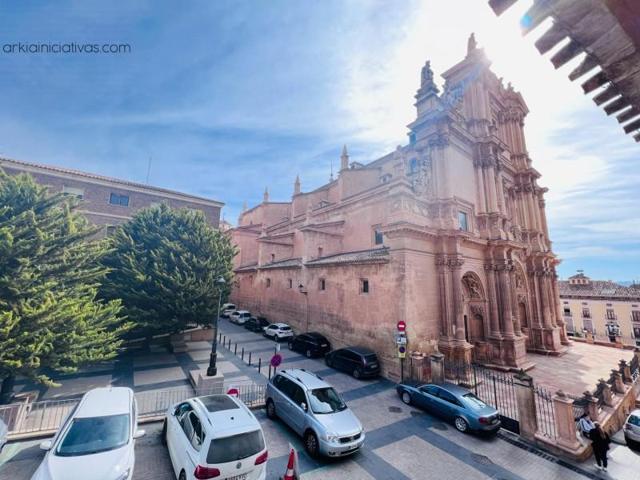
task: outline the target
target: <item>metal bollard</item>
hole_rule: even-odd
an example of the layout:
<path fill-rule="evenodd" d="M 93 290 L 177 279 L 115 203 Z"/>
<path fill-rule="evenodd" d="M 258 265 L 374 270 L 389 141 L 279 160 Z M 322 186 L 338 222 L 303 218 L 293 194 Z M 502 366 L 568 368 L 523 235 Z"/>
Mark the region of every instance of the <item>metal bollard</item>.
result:
<path fill-rule="evenodd" d="M 244 362 L 244 352 L 245 350 L 243 346 L 242 349 L 241 354 L 241 358 Z"/>
<path fill-rule="evenodd" d="M 249 358 L 248 362 L 249 366 L 251 366 L 252 354 L 252 352 L 249 352 Z"/>
<path fill-rule="evenodd" d="M 237 341 L 235 344 L 234 351 L 234 355 L 237 355 Z"/>
<path fill-rule="evenodd" d="M 259 358 L 258 367 L 258 372 L 261 373 L 261 358 Z"/>
<path fill-rule="evenodd" d="M 222 345 L 224 347 L 225 347 L 226 341 L 226 336 L 223 336 Z"/>
<path fill-rule="evenodd" d="M 269 363 L 268 378 L 269 379 L 271 379 L 271 368 L 272 368 L 270 364 Z"/>

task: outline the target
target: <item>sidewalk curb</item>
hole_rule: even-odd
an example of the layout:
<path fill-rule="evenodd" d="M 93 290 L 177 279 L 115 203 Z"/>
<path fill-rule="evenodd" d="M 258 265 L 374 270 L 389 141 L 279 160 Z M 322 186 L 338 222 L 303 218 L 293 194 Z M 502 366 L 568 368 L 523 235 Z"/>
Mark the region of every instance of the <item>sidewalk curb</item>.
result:
<path fill-rule="evenodd" d="M 561 458 L 543 449 L 528 442 L 521 437 L 508 431 L 501 429 L 497 435 L 499 438 L 511 444 L 543 458 L 548 461 L 559 465 L 570 470 L 580 474 L 588 478 L 596 480 L 600 480 L 603 478 L 594 472 L 586 469 L 570 461 Z"/>

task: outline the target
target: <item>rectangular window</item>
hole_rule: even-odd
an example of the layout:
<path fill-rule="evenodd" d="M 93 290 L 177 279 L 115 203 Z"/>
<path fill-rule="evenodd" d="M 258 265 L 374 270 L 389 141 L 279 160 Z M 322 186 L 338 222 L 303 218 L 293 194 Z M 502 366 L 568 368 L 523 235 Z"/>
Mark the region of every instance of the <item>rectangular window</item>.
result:
<path fill-rule="evenodd" d="M 570 308 L 565 307 L 564 310 L 564 315 L 567 316 L 571 316 L 571 312 Z"/>
<path fill-rule="evenodd" d="M 583 329 L 593 334 L 595 334 L 595 330 L 593 326 L 593 324 L 590 318 L 591 317 L 585 317 L 583 320 Z"/>
<path fill-rule="evenodd" d="M 582 310 L 582 314 L 583 318 L 591 318 L 591 314 L 589 309 L 587 308 L 583 308 Z"/>
<path fill-rule="evenodd" d="M 609 320 L 615 320 L 616 318 L 616 316 L 613 309 L 607 309 L 606 312 L 606 319 Z"/>
<path fill-rule="evenodd" d="M 109 203 L 114 205 L 127 206 L 129 205 L 129 196 L 127 195 L 122 195 L 114 193 L 111 193 Z"/>
<path fill-rule="evenodd" d="M 374 232 L 374 244 L 376 245 L 380 245 L 384 243 L 383 234 L 377 229 L 375 229 Z"/>
<path fill-rule="evenodd" d="M 640 310 L 635 310 L 631 312 L 633 322 L 640 322 Z"/>
<path fill-rule="evenodd" d="M 324 291 L 326 288 L 326 282 L 324 278 L 323 278 L 319 280 L 319 290 Z"/>
<path fill-rule="evenodd" d="M 370 290 L 369 282 L 368 279 L 360 279 L 360 293 L 364 294 L 368 294 Z"/>
<path fill-rule="evenodd" d="M 271 262 L 275 262 L 275 254 L 272 253 L 271 256 Z"/>
<path fill-rule="evenodd" d="M 271 284 L 271 280 L 272 279 L 268 278 L 266 280 L 266 287 L 269 288 L 270 288 Z"/>
<path fill-rule="evenodd" d="M 321 258 L 323 255 L 323 249 L 322 247 L 318 247 L 318 258 Z"/>
<path fill-rule="evenodd" d="M 288 288 L 291 289 L 293 285 L 292 279 L 288 279 Z"/>
<path fill-rule="evenodd" d="M 459 211 L 458 214 L 459 225 L 459 229 L 463 231 L 469 231 L 468 218 L 467 213 L 465 212 Z"/>
<path fill-rule="evenodd" d="M 83 199 L 84 193 L 84 189 L 81 188 L 71 187 L 64 185 L 63 184 L 62 192 L 65 194 L 74 196 L 78 198 L 79 199 Z"/>

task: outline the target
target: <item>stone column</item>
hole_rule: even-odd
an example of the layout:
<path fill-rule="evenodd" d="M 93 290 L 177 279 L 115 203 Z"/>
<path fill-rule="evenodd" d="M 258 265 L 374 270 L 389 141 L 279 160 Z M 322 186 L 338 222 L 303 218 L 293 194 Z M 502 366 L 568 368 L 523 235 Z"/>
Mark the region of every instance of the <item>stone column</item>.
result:
<path fill-rule="evenodd" d="M 490 315 L 490 324 L 491 336 L 497 338 L 501 338 L 499 317 L 498 308 L 498 301 L 496 293 L 496 288 L 495 265 L 492 263 L 485 264 L 485 269 L 487 276 L 488 296 Z"/>
<path fill-rule="evenodd" d="M 511 284 L 509 278 L 509 272 L 513 267 L 508 261 L 504 261 L 499 270 L 500 286 L 502 294 L 502 309 L 503 317 L 502 332 L 505 338 L 514 338 L 514 331 L 512 307 L 511 293 Z"/>
<path fill-rule="evenodd" d="M 515 335 L 518 336 L 522 336 L 522 331 L 521 322 L 519 316 L 518 302 L 516 290 L 515 270 L 514 268 L 509 271 L 509 277 L 511 288 L 510 294 L 512 305 L 512 311 L 514 327 Z"/>
<path fill-rule="evenodd" d="M 514 376 L 514 386 L 516 395 L 516 399 L 519 416 L 520 435 L 524 438 L 529 440 L 533 440 L 538 429 L 537 422 L 534 392 L 533 385 L 533 379 L 522 370 Z"/>
<path fill-rule="evenodd" d="M 613 406 L 614 402 L 613 400 L 613 396 L 610 385 L 603 379 L 599 379 L 598 384 L 598 388 L 602 393 L 602 398 L 605 405 L 609 406 Z"/>
<path fill-rule="evenodd" d="M 442 255 L 436 259 L 436 263 L 438 271 L 438 277 L 440 292 L 440 298 L 442 329 L 442 335 L 447 339 L 452 335 L 451 320 L 449 313 L 449 297 L 447 289 L 446 268 L 446 257 Z"/>
<path fill-rule="evenodd" d="M 437 352 L 430 355 L 431 369 L 431 382 L 436 384 L 440 384 L 444 382 L 445 378 L 444 369 L 444 355 L 438 352 Z"/>
<path fill-rule="evenodd" d="M 451 257 L 449 263 L 451 270 L 452 289 L 453 301 L 453 307 L 455 330 L 455 339 L 457 343 L 465 343 L 465 327 L 463 319 L 463 314 L 461 302 L 461 287 L 462 277 L 461 268 L 464 262 L 464 260 L 458 255 Z"/>
<path fill-rule="evenodd" d="M 618 370 L 612 370 L 611 375 L 612 387 L 615 393 L 624 394 L 626 390 L 625 387 L 622 375 Z"/>
<path fill-rule="evenodd" d="M 489 196 L 489 211 L 494 212 L 498 211 L 497 202 L 496 181 L 495 168 L 491 163 L 487 169 L 487 174 L 486 179 L 488 184 Z"/>
<path fill-rule="evenodd" d="M 594 422 L 598 421 L 599 413 L 598 400 L 593 396 L 591 392 L 588 391 L 584 392 L 584 397 L 587 403 L 585 410 L 588 414 L 591 420 Z"/>
<path fill-rule="evenodd" d="M 544 282 L 545 271 L 536 271 L 536 277 L 537 289 L 540 294 L 539 298 L 541 302 L 542 318 L 542 323 L 545 328 L 552 328 L 550 315 L 549 304 L 548 292 Z"/>
<path fill-rule="evenodd" d="M 555 413 L 555 417 L 557 436 L 557 441 L 559 445 L 569 450 L 574 451 L 578 450 L 581 446 L 577 439 L 575 421 L 573 411 L 573 400 L 567 396 L 564 392 L 558 391 L 553 398 Z"/>
<path fill-rule="evenodd" d="M 487 211 L 485 195 L 485 190 L 482 177 L 482 170 L 480 164 L 475 164 L 475 174 L 478 193 L 479 206 L 478 210 L 479 214 Z"/>

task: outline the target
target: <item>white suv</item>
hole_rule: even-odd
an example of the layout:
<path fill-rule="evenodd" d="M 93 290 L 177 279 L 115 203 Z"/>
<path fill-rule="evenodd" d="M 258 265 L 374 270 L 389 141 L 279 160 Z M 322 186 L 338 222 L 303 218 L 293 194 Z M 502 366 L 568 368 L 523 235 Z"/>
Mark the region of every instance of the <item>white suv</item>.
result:
<path fill-rule="evenodd" d="M 243 310 L 239 310 L 232 313 L 231 312 L 230 318 L 230 322 L 239 325 L 243 325 L 251 318 L 251 314 L 249 311 Z"/>
<path fill-rule="evenodd" d="M 282 323 L 274 323 L 264 328 L 263 333 L 264 336 L 271 338 L 276 341 L 281 341 L 281 340 L 290 338 L 294 336 L 294 334 L 290 326 L 286 324 Z"/>
<path fill-rule="evenodd" d="M 231 480 L 264 480 L 266 476 L 266 464 L 268 456 L 263 433 L 258 421 L 250 410 L 239 400 L 229 395 L 222 395 L 205 396 L 189 399 L 170 408 L 164 423 L 162 438 L 167 445 L 176 478 L 183 480 L 221 478 Z"/>

